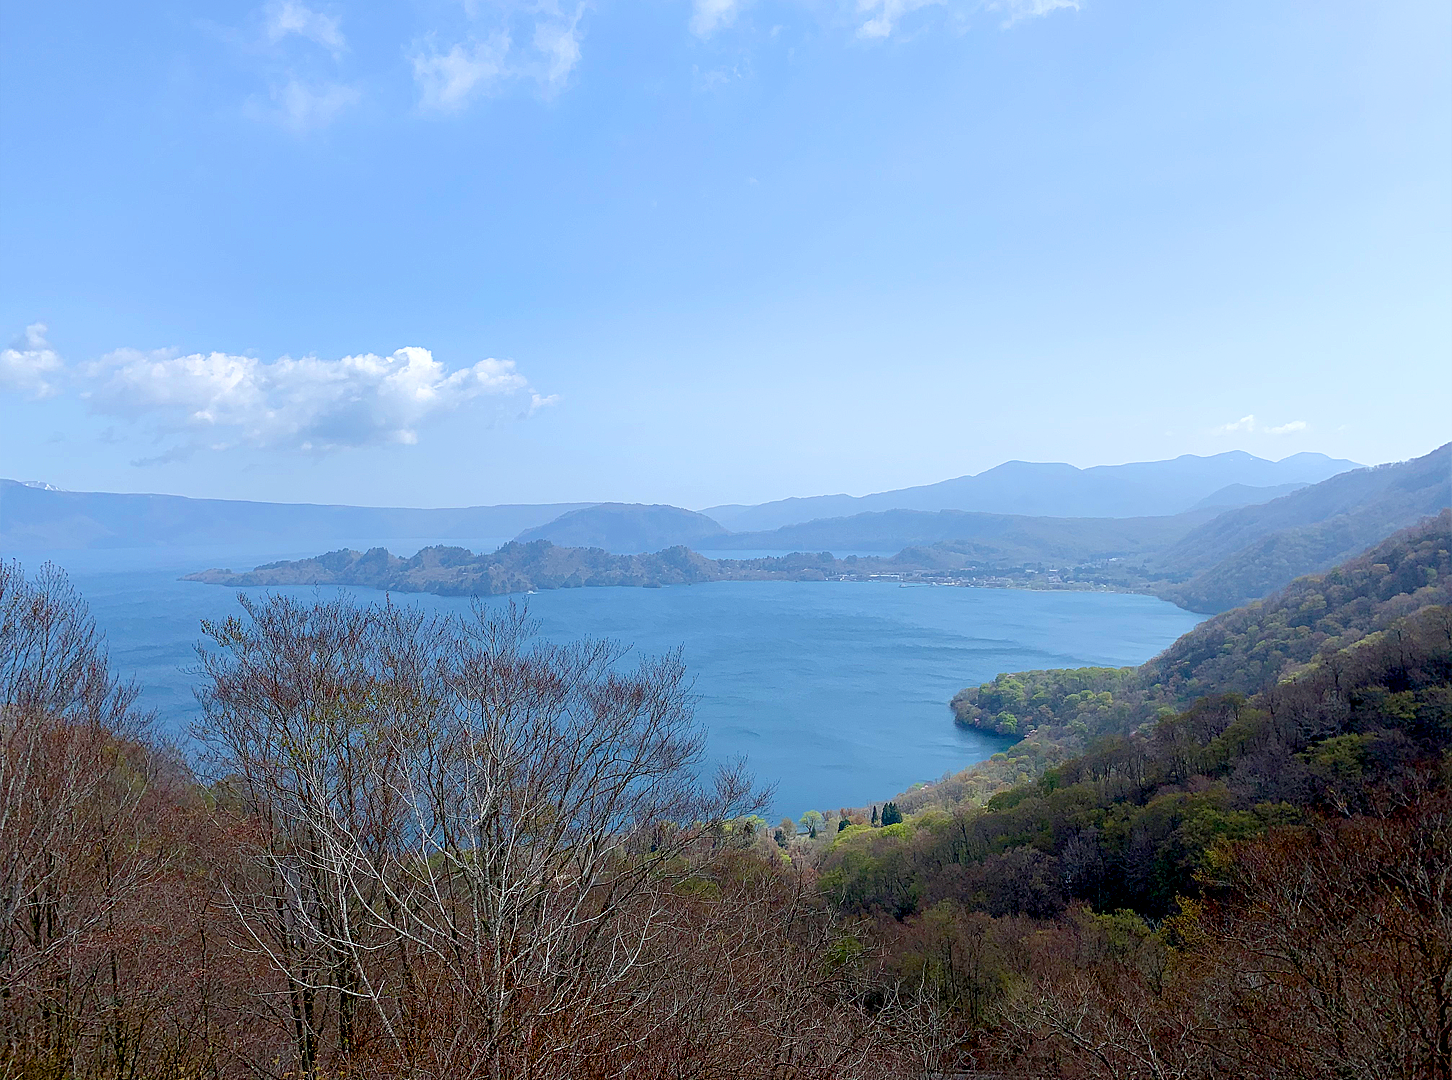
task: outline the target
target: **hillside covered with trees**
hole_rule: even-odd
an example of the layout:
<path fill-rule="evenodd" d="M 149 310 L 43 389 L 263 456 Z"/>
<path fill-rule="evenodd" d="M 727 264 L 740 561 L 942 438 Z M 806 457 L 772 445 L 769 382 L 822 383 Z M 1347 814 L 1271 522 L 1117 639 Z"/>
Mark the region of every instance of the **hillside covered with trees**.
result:
<path fill-rule="evenodd" d="M 1222 611 L 1262 597 L 1296 577 L 1329 569 L 1396 531 L 1452 506 L 1452 444 L 1445 444 L 1430 453 L 1410 461 L 1350 471 L 1262 504 L 1231 510 L 1196 528 L 1147 562 L 1150 575 L 1164 575 L 1170 583 L 1160 588 L 1159 594 L 1194 611 Z"/>
<path fill-rule="evenodd" d="M 1140 668 L 1090 668 L 1003 674 L 991 682 L 963 690 L 951 702 L 955 718 L 962 725 L 1003 734 L 1024 735 L 1037 728 L 1067 729 L 1088 738 L 1127 732 L 1153 718 L 1160 710 L 1179 708 L 1207 692 L 1252 694 L 1264 690 L 1305 665 L 1316 663 L 1385 630 L 1406 613 L 1425 607 L 1452 603 L 1452 559 L 1447 538 L 1452 516 L 1445 512 L 1397 535 L 1328 573 L 1300 578 L 1272 596 L 1207 620 Z"/>
<path fill-rule="evenodd" d="M 1452 531 L 1444 513 L 1325 575 L 1299 581 L 1268 600 L 1209 621 L 1141 669 L 1040 672 L 1002 677 L 956 704 L 959 712 L 986 724 L 1014 709 L 1035 727 L 1026 759 L 1015 769 L 1013 751 L 949 781 L 897 797 L 907 821 L 884 829 L 850 825 L 815 853 L 822 894 L 884 951 L 886 967 L 930 987 L 934 1003 L 958 1020 L 949 1068 L 999 1068 L 1013 1076 L 1447 1077 L 1452 1072 L 1452 613 L 1447 590 Z"/>
<path fill-rule="evenodd" d="M 1011 711 L 1029 733 L 983 768 L 862 810 L 815 811 L 770 830 L 758 815 L 765 801 L 739 764 L 708 770 L 679 657 L 626 659 L 609 642 L 543 643 L 518 611 L 433 616 L 399 605 L 245 597 L 235 616 L 205 627 L 199 658 L 202 754 L 189 761 L 151 734 L 132 687 L 116 682 L 84 605 L 59 572 L 0 566 L 0 1076 L 61 1078 L 710 1077 L 917 1080 L 925 1076 L 1297 1080 L 1452 1076 L 1452 610 L 1446 594 L 1452 531 L 1444 514 L 1327 573 L 1206 623 L 1144 668 L 1003 676 L 957 706 L 968 721 L 1000 728 Z"/>

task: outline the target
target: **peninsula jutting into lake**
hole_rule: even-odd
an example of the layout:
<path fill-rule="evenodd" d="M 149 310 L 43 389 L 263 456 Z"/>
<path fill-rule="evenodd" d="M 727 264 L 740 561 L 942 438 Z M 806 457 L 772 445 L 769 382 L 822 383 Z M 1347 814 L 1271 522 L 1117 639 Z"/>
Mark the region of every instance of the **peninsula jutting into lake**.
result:
<path fill-rule="evenodd" d="M 184 580 L 237 587 L 317 585 L 344 585 L 399 592 L 420 592 L 448 596 L 489 596 L 545 590 L 617 586 L 650 588 L 727 581 L 895 581 L 903 583 L 1010 587 L 1095 588 L 1095 584 L 1058 570 L 1043 574 L 1033 568 L 993 569 L 969 564 L 953 569 L 930 565 L 908 553 L 895 557 L 849 556 L 838 560 L 828 552 L 743 559 L 711 559 L 681 545 L 651 554 L 617 555 L 595 548 L 560 547 L 544 540 L 507 543 L 491 553 L 476 553 L 460 547 L 431 546 L 406 559 L 378 547 L 365 552 L 342 549 L 308 559 L 270 563 L 245 572 L 211 569 L 187 575 Z"/>

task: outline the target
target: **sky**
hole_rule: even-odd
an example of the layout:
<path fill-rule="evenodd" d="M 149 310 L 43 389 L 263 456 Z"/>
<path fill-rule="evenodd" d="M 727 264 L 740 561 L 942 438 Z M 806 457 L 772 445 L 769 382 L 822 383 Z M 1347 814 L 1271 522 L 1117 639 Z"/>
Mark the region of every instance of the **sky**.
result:
<path fill-rule="evenodd" d="M 0 3 L 0 475 L 78 490 L 148 491 L 212 497 L 414 506 L 601 500 L 707 505 L 924 484 L 1018 459 L 1093 465 L 1240 449 L 1273 459 L 1312 450 L 1371 464 L 1419 455 L 1452 438 L 1452 8 L 1442 0 L 1168 3 L 1125 0 L 479 0 Z"/>

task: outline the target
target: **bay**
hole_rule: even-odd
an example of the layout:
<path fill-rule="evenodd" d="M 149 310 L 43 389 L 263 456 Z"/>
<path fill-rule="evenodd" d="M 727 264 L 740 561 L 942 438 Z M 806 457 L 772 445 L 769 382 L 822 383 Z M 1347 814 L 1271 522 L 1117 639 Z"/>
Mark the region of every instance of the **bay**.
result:
<path fill-rule="evenodd" d="M 645 655 L 680 647 L 695 682 L 698 720 L 707 728 L 709 753 L 721 759 L 744 753 L 760 781 L 776 785 L 775 815 L 866 804 L 982 760 L 1005 746 L 1006 741 L 956 727 L 947 704 L 955 692 L 1009 670 L 1142 663 L 1195 625 L 1200 617 L 1150 597 L 1123 594 L 900 586 L 892 583 L 721 582 L 659 589 L 608 588 L 547 591 L 523 598 L 548 638 L 610 637 Z M 114 670 L 142 684 L 142 705 L 155 710 L 160 730 L 182 738 L 197 710 L 191 674 L 201 623 L 238 610 L 234 590 L 178 580 L 181 574 L 213 566 L 249 568 L 262 562 L 316 555 L 321 546 L 304 552 L 177 548 L 10 554 L 29 568 L 48 558 L 67 569 L 107 637 Z M 393 599 L 433 610 L 467 611 L 467 599 L 409 595 Z M 303 597 L 335 594 L 337 589 L 273 589 Z M 383 545 L 407 555 L 432 539 Z M 495 540 L 450 542 L 487 551 Z M 367 548 L 373 542 L 360 540 L 325 546 Z M 361 601 L 381 597 L 370 590 L 353 590 Z"/>

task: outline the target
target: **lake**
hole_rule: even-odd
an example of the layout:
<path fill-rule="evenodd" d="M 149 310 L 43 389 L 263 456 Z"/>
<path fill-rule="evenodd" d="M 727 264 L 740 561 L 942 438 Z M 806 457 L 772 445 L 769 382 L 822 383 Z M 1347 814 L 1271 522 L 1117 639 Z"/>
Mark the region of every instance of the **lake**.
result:
<path fill-rule="evenodd" d="M 695 681 L 698 719 L 707 727 L 712 755 L 746 754 L 759 780 L 777 784 L 776 815 L 867 804 L 986 758 L 1005 741 L 956 727 L 947 704 L 956 691 L 1005 671 L 1074 666 L 1139 664 L 1197 624 L 1200 617 L 1153 598 L 1140 595 L 902 586 L 889 583 L 722 582 L 660 589 L 608 588 L 547 591 L 528 596 L 529 608 L 549 637 L 606 636 L 649 654 L 680 646 Z M 177 580 L 181 574 L 213 566 L 249 568 L 263 561 L 311 556 L 336 542 L 304 551 L 254 552 L 218 549 L 143 549 L 47 553 L 70 572 L 108 639 L 114 670 L 143 685 L 142 705 L 155 709 L 161 729 L 181 735 L 197 711 L 188 674 L 201 621 L 236 609 L 235 590 Z M 395 600 L 439 610 L 467 610 L 465 599 L 407 595 Z M 392 551 L 409 554 L 430 540 L 385 542 Z M 6 553 L 32 568 L 43 556 L 36 553 Z M 483 538 L 458 544 L 486 550 L 494 545 Z M 354 590 L 362 600 L 381 596 L 370 590 Z M 311 597 L 314 589 L 276 590 Z"/>

